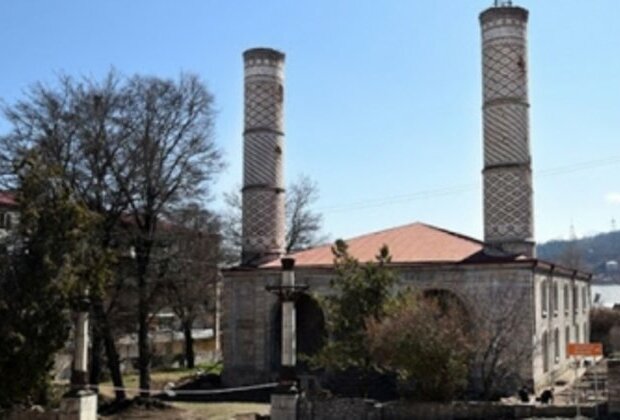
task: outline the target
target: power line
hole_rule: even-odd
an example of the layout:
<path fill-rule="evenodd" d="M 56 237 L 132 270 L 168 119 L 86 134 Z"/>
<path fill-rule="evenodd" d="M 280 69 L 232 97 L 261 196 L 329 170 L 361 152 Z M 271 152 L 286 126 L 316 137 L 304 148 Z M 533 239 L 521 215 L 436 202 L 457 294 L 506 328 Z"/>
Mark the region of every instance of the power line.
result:
<path fill-rule="evenodd" d="M 374 198 L 346 204 L 324 207 L 317 210 L 324 213 L 333 213 L 347 211 L 351 211 L 385 206 L 408 202 L 458 194 L 466 192 L 477 191 L 481 190 L 481 183 L 477 182 L 473 183 L 462 184 L 414 192 L 406 194 Z M 620 163 L 620 156 L 614 156 L 601 159 L 575 163 L 541 170 L 534 173 L 537 178 L 544 178 L 607 166 L 614 165 Z"/>

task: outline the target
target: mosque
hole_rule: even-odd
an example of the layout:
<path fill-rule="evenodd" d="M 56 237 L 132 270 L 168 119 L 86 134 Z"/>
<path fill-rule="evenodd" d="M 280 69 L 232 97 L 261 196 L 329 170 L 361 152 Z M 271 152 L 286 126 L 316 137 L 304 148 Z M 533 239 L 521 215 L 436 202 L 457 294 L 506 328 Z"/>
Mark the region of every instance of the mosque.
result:
<path fill-rule="evenodd" d="M 495 6 L 485 10 L 479 15 L 482 43 L 483 112 L 483 197 L 484 241 L 419 222 L 347 239 L 350 253 L 361 261 L 372 261 L 381 245 L 387 244 L 392 254 L 391 266 L 398 275 L 400 285 L 457 302 L 467 313 L 473 329 L 480 333 L 478 345 L 503 351 L 497 355 L 495 368 L 512 369 L 513 376 L 536 391 L 553 383 L 571 367 L 566 348 L 568 342 L 587 342 L 589 334 L 590 274 L 537 259 L 535 254 L 531 158 L 530 154 L 527 43 L 528 10 L 497 1 Z M 244 52 L 244 106 L 243 227 L 242 264 L 224 272 L 222 343 L 224 363 L 224 380 L 227 385 L 242 385 L 269 382 L 276 378 L 280 363 L 281 314 L 278 298 L 265 289 L 281 282 L 280 259 L 283 255 L 285 222 L 283 169 L 284 129 L 284 53 L 268 48 L 255 48 Z M 333 293 L 329 283 L 334 275 L 330 245 L 294 253 L 296 282 L 309 286 L 307 292 L 296 301 L 297 352 L 310 354 L 318 349 L 324 335 L 325 316 L 315 298 Z M 482 357 L 477 363 L 491 363 Z"/>

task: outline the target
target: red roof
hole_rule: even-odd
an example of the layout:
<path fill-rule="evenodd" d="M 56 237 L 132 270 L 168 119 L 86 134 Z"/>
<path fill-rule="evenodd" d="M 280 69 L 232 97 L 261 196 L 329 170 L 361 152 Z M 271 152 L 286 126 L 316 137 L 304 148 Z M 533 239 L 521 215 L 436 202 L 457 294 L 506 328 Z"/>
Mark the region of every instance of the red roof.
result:
<path fill-rule="evenodd" d="M 476 239 L 418 222 L 364 235 L 347 240 L 349 253 L 361 262 L 374 261 L 379 249 L 384 245 L 388 246 L 392 259 L 392 263 L 457 263 L 473 258 L 483 250 L 484 243 Z M 328 244 L 292 254 L 296 266 L 327 266 L 333 264 L 333 255 L 331 251 L 332 244 Z M 265 264 L 261 267 L 280 267 L 280 261 L 276 260 Z"/>
<path fill-rule="evenodd" d="M 15 200 L 15 197 L 13 192 L 5 191 L 0 191 L 0 206 L 16 206 L 17 204 Z"/>

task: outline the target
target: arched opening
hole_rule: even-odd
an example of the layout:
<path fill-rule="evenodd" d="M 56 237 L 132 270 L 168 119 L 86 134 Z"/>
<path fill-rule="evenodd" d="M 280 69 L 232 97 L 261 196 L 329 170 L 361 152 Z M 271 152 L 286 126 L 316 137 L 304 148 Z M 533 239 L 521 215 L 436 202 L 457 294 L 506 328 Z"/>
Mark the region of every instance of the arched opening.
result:
<path fill-rule="evenodd" d="M 327 337 L 325 324 L 325 320 L 322 309 L 316 300 L 309 295 L 304 294 L 298 298 L 295 304 L 296 314 L 296 334 L 297 366 L 299 371 L 309 371 L 309 365 L 307 361 L 307 356 L 311 356 L 317 353 L 325 343 Z M 278 370 L 281 364 L 281 359 L 282 315 L 281 304 L 277 303 L 273 310 L 271 366 L 274 372 Z"/>
<path fill-rule="evenodd" d="M 462 300 L 454 293 L 444 289 L 428 289 L 423 291 L 422 296 L 426 299 L 434 301 L 444 313 L 448 313 L 462 320 L 463 326 L 466 330 L 471 327 L 470 320 L 470 314 Z"/>

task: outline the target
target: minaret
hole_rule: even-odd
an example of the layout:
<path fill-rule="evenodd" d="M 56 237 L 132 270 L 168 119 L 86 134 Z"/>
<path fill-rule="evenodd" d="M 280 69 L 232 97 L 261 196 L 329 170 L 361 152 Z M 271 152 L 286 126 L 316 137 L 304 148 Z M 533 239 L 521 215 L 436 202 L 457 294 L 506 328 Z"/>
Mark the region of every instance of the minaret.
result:
<path fill-rule="evenodd" d="M 276 50 L 264 48 L 256 48 L 245 51 L 243 55 L 245 68 L 244 97 L 244 159 L 242 201 L 242 265 L 254 266 L 278 258 L 284 253 L 285 204 L 282 161 L 284 136 L 283 117 L 283 102 L 284 54 Z"/>
<path fill-rule="evenodd" d="M 509 1 L 496 1 L 495 5 L 480 14 L 482 37 L 483 97 L 484 163 L 483 175 L 484 189 L 484 240 L 489 244 L 511 254 L 523 254 L 531 257 L 535 255 L 533 220 L 533 195 L 529 138 L 529 116 L 526 30 L 528 18 L 528 10 L 518 7 L 513 7 Z"/>

